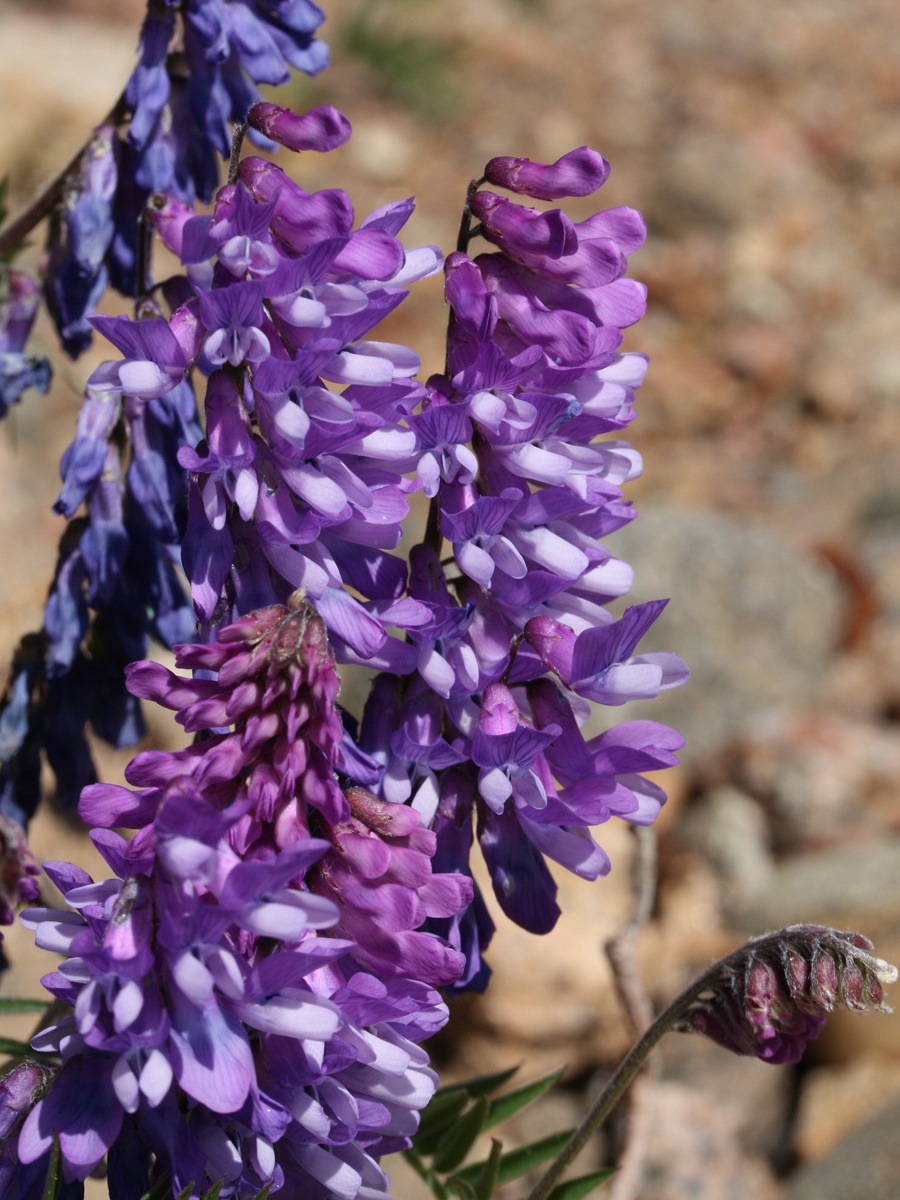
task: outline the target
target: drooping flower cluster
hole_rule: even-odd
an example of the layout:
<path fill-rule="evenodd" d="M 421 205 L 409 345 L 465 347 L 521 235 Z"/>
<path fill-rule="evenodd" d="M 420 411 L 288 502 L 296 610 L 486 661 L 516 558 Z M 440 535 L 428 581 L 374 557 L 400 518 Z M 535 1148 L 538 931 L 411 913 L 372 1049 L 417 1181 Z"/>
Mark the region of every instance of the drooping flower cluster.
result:
<path fill-rule="evenodd" d="M 174 309 L 168 320 L 154 300 L 141 302 L 140 319 L 92 317 L 91 321 L 126 357 L 98 367 L 89 378 L 75 436 L 62 461 L 63 486 L 55 509 L 70 519 L 45 614 L 40 703 L 33 715 L 38 737 L 57 776 L 60 801 L 72 806 L 94 775 L 83 724 L 117 747 L 135 744 L 143 729 L 138 703 L 124 688 L 124 666 L 144 656 L 149 633 L 168 646 L 195 637 L 195 620 L 217 620 L 286 598 L 300 585 L 315 599 L 335 639 L 367 659 L 387 641 L 386 624 L 428 619 L 425 610 L 403 597 L 407 567 L 389 552 L 399 541 L 409 485 L 399 472 L 410 466 L 416 441 L 404 418 L 422 394 L 412 379 L 419 361 L 409 349 L 364 340 L 367 332 L 406 297 L 401 284 L 436 271 L 442 258 L 432 247 L 406 254 L 396 236 L 412 210 L 411 201 L 387 206 L 354 229 L 353 206 L 342 191 L 308 195 L 270 163 L 253 157 L 241 164 L 242 180 L 221 190 L 213 216 L 205 219 L 174 197 L 157 197 L 152 215 L 162 238 L 187 264 L 188 275 L 163 290 Z M 346 141 L 350 124 L 335 109 L 321 108 L 300 118 L 267 104 L 254 111 L 256 124 L 295 147 L 324 151 Z M 191 376 L 208 375 L 201 431 Z M 185 596 L 176 568 L 183 556 L 194 605 Z M 19 805 L 27 821 L 37 801 L 37 792 Z M 370 601 L 365 607 L 348 594 L 348 584 Z M 394 638 L 394 657 L 409 651 Z M 347 384 L 340 395 L 325 384 Z"/>
<path fill-rule="evenodd" d="M 177 1195 L 200 1196 L 222 1179 L 222 1197 L 255 1195 L 268 1184 L 277 1192 L 346 1199 L 388 1188 L 377 1159 L 405 1145 L 437 1083 L 419 1043 L 443 1024 L 447 1010 L 434 988 L 454 981 L 464 964 L 461 956 L 420 927 L 428 917 L 452 919 L 472 900 L 467 878 L 431 871 L 436 840 L 410 808 L 388 805 L 357 786 L 342 792 L 333 771 L 347 771 L 340 719 L 334 707 L 337 679 L 323 621 L 298 595 L 291 606 L 263 609 L 222 630 L 216 644 L 179 647 L 178 662 L 199 672 L 192 680 L 150 663 L 135 663 L 128 682 L 136 693 L 161 699 L 199 739 L 183 752 L 143 752 L 127 770 L 138 790 L 99 784 L 85 791 L 81 815 L 97 825 L 91 837 L 116 877 L 96 884 L 79 868 L 58 862 L 44 867 L 65 897 L 70 911 L 30 909 L 22 919 L 36 931 L 37 946 L 68 956 L 43 983 L 73 1014 L 36 1036 L 33 1048 L 60 1054 L 63 1064 L 49 1094 L 30 1112 L 17 1138 L 22 1182 L 39 1177 L 57 1131 L 66 1179 L 83 1179 L 105 1155 L 116 1196 L 138 1197 L 168 1174 Z M 138 829 L 128 843 L 111 826 Z"/>
<path fill-rule="evenodd" d="M 818 926 L 796 926 L 753 940 L 711 970 L 709 983 L 674 1028 L 705 1034 L 734 1053 L 752 1056 L 773 1064 L 798 1063 L 808 1042 L 818 1037 L 829 1014 L 840 1004 L 854 1012 L 892 1011 L 885 1001 L 884 986 L 897 981 L 898 969 L 873 954 L 873 944 L 862 935 Z"/>
<path fill-rule="evenodd" d="M 75 358 L 90 344 L 92 330 L 87 318 L 109 284 L 126 295 L 140 295 L 147 289 L 138 275 L 141 264 L 142 214 L 150 194 L 163 191 L 191 205 L 197 196 L 207 201 L 219 183 L 219 160 L 230 155 L 232 123 L 240 124 L 260 96 L 256 84 L 284 84 L 292 67 L 314 75 L 328 64 L 327 48 L 314 37 L 325 16 L 311 0 L 150 0 L 140 39 L 138 63 L 107 123 L 98 128 L 65 186 L 62 204 L 52 219 L 43 274 L 45 296 L 65 350 Z"/>

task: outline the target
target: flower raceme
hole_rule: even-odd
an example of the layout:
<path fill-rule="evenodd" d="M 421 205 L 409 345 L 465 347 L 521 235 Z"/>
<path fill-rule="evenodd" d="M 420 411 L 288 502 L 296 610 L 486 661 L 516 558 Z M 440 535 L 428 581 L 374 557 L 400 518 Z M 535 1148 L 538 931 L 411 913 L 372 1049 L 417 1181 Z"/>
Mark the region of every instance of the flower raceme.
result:
<path fill-rule="evenodd" d="M 219 160 L 229 158 L 232 123 L 240 124 L 259 97 L 257 84 L 286 84 L 292 67 L 314 76 L 328 64 L 328 49 L 314 37 L 325 16 L 311 0 L 187 0 L 179 4 L 149 0 L 140 39 L 138 63 L 107 123 L 98 128 L 67 183 L 61 207 L 52 220 L 43 272 L 45 297 L 65 351 L 75 358 L 91 343 L 91 325 L 86 319 L 109 284 L 126 295 L 141 295 L 146 281 L 138 278 L 140 220 L 149 196 L 162 191 L 191 206 L 197 197 L 208 201 L 219 182 Z M 272 146 L 264 134 L 281 141 L 277 127 L 262 130 L 261 143 Z"/>
<path fill-rule="evenodd" d="M 191 370 L 206 374 L 205 438 L 176 452 L 190 479 L 182 554 L 196 613 L 205 631 L 261 606 L 283 603 L 300 587 L 322 619 L 337 660 L 381 670 L 354 746 L 348 777 L 390 802 L 410 801 L 425 823 L 475 821 L 499 902 L 509 916 L 535 931 L 547 931 L 559 915 L 544 855 L 590 879 L 610 869 L 588 827 L 613 815 L 648 822 L 665 798 L 637 773 L 671 765 L 681 739 L 649 721 L 626 724 L 616 748 L 579 734 L 586 712 L 578 697 L 606 705 L 651 698 L 687 678 L 680 658 L 636 650 L 664 604 L 637 605 L 615 622 L 606 605 L 629 591 L 632 571 L 600 542 L 635 516 L 620 490 L 641 468 L 634 450 L 613 437 L 628 424 L 647 363 L 641 355 L 619 353 L 621 330 L 643 312 L 644 289 L 624 276 L 628 256 L 644 239 L 642 219 L 630 209 L 609 210 L 576 224 L 559 209 L 538 212 L 476 186 L 468 199 L 466 239 L 481 234 L 495 249 L 474 258 L 457 251 L 446 263 L 446 295 L 452 307 L 447 374 L 417 383 L 415 353 L 368 337 L 377 322 L 403 301 L 405 283 L 435 272 L 442 258 L 433 247 L 405 252 L 397 238 L 413 204 L 392 203 L 355 225 L 350 201 L 339 190 L 308 194 L 275 165 L 250 156 L 216 197 L 213 215 L 201 218 L 171 196 L 154 199 L 152 217 L 160 237 L 185 265 L 189 280 L 170 319 L 95 318 L 95 324 L 126 356 L 92 375 L 93 391 L 143 405 L 166 400 Z M 607 178 L 606 160 L 585 147 L 550 165 L 496 159 L 487 179 L 540 198 L 587 195 Z M 347 139 L 350 125 L 333 108 L 298 117 L 267 103 L 251 110 L 249 123 L 295 148 L 330 149 Z M 394 555 L 415 486 L 432 502 L 428 534 L 406 563 Z M 554 742 L 577 747 L 584 777 L 555 786 L 554 771 L 567 771 Z M 454 768 L 465 768 L 469 790 L 453 787 L 455 815 L 442 783 Z M 444 537 L 453 548 L 454 570 L 440 562 Z"/>
<path fill-rule="evenodd" d="M 81 811 L 115 877 L 97 884 L 76 866 L 54 862 L 44 867 L 64 895 L 69 910 L 27 910 L 23 917 L 41 947 L 67 956 L 43 983 L 73 1013 L 37 1035 L 34 1048 L 59 1054 L 63 1064 L 52 1088 L 24 1120 L 17 1141 L 22 1180 L 43 1165 L 57 1131 L 66 1179 L 84 1179 L 104 1156 L 121 1195 L 142 1194 L 157 1181 L 149 1162 L 193 1197 L 223 1179 L 222 1196 L 257 1194 L 264 1186 L 350 1200 L 362 1190 L 386 1191 L 378 1157 L 406 1145 L 437 1082 L 419 1043 L 442 1025 L 448 1014 L 435 988 L 455 981 L 465 958 L 421 926 L 428 918 L 453 920 L 473 899 L 468 877 L 431 870 L 437 841 L 411 808 L 381 801 L 359 785 L 341 790 L 334 773 L 354 770 L 336 709 L 337 675 L 322 620 L 299 595 L 291 605 L 256 610 L 220 632 L 216 643 L 180 647 L 177 662 L 198 672 L 192 680 L 146 662 L 130 669 L 129 687 L 176 710 L 181 725 L 201 736 L 188 750 L 139 754 L 126 773 L 139 790 L 99 784 L 85 790 Z M 111 830 L 114 825 L 138 830 L 129 843 Z"/>
<path fill-rule="evenodd" d="M 143 660 L 127 667 L 128 696 L 168 707 L 195 741 L 183 750 L 139 752 L 126 770 L 127 787 L 96 783 L 83 789 L 79 810 L 115 877 L 98 884 L 67 863 L 48 867 L 70 910 L 27 914 L 39 945 L 67 956 L 45 984 L 73 1013 L 40 1034 L 35 1047 L 61 1056 L 59 1076 L 18 1133 L 21 1172 L 39 1171 L 58 1132 L 66 1180 L 82 1180 L 104 1157 L 122 1195 L 143 1195 L 164 1172 L 179 1191 L 224 1180 L 222 1196 L 255 1195 L 263 1186 L 344 1199 L 387 1188 L 378 1157 L 406 1144 L 436 1083 L 419 1043 L 446 1020 L 437 987 L 484 986 L 491 920 L 470 876 L 469 853 L 476 836 L 503 912 L 532 932 L 548 932 L 560 915 L 546 858 L 590 880 L 611 868 L 590 829 L 614 816 L 647 825 L 666 797 L 640 773 L 672 765 L 682 739 L 654 721 L 630 721 L 592 738 L 581 733 L 590 706 L 650 698 L 687 677 L 675 655 L 637 652 L 663 603 L 632 607 L 616 622 L 606 604 L 628 592 L 632 574 L 599 541 L 635 516 L 620 488 L 641 469 L 636 453 L 614 437 L 629 423 L 646 360 L 619 352 L 621 328 L 641 316 L 644 292 L 623 274 L 644 227 L 632 210 L 612 210 L 576 224 L 559 210 L 535 212 L 490 192 L 471 191 L 464 242 L 480 234 L 496 249 L 473 259 L 458 251 L 446 264 L 446 295 L 452 307 L 446 374 L 419 384 L 414 352 L 369 336 L 405 297 L 405 284 L 439 270 L 439 250 L 404 250 L 398 239 L 413 202 L 390 203 L 358 224 L 343 191 L 308 193 L 271 162 L 243 159 L 204 218 L 174 195 L 155 196 L 150 220 L 186 272 L 141 306 L 142 319 L 95 317 L 92 323 L 124 356 L 94 371 L 74 443 L 63 464 L 62 512 L 89 512 L 48 603 L 48 640 L 62 678 L 86 631 L 85 599 L 100 613 L 138 593 L 170 645 L 178 625 L 177 586 L 133 592 L 129 543 L 137 520 L 161 548 L 180 549 L 202 640 L 175 646 L 177 673 Z M 495 159 L 488 180 L 539 199 L 587 195 L 606 179 L 606 162 L 585 147 L 551 165 Z M 327 150 L 346 140 L 350 125 L 332 108 L 299 116 L 258 104 L 248 123 L 291 148 Z M 338 663 L 363 663 L 378 672 L 359 727 L 337 709 Z M 415 488 L 430 500 L 429 528 L 406 562 L 394 554 Z M 205 377 L 201 437 L 189 380 Z M 118 459 L 122 422 L 133 443 L 127 472 Z"/>

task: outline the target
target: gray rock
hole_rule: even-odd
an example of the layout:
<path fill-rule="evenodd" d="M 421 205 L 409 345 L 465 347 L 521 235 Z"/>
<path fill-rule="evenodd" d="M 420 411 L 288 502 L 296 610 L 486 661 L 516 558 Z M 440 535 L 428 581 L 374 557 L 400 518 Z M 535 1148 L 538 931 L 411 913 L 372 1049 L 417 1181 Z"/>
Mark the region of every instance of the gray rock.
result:
<path fill-rule="evenodd" d="M 735 787 L 723 786 L 707 792 L 690 809 L 678 829 L 678 838 L 702 853 L 712 866 L 719 883 L 723 913 L 731 921 L 739 919 L 746 906 L 753 903 L 769 889 L 774 867 L 770 846 L 771 840 L 766 816 L 752 797 Z"/>
<path fill-rule="evenodd" d="M 895 932 L 900 914 L 900 840 L 896 839 L 845 846 L 837 849 L 789 858 L 776 868 L 764 893 L 742 912 L 742 923 L 747 932 L 757 933 L 795 923 L 818 923 L 846 929 L 862 928 L 869 937 L 890 936 Z"/>
<path fill-rule="evenodd" d="M 875 1118 L 851 1133 L 826 1157 L 801 1169 L 791 1182 L 782 1200 L 900 1200 L 900 1138 L 896 1135 L 900 1121 L 900 1101 L 896 1101 Z"/>
<path fill-rule="evenodd" d="M 627 706 L 627 717 L 646 717 L 671 724 L 686 736 L 685 761 L 696 761 L 723 748 L 763 720 L 815 704 L 835 646 L 841 605 L 839 588 L 831 574 L 804 551 L 793 546 L 779 527 L 700 509 L 648 506 L 638 520 L 609 540 L 613 553 L 634 565 L 636 581 L 628 603 L 669 596 L 673 600 L 642 644 L 644 650 L 671 650 L 685 658 L 693 675 L 688 684 L 651 702 Z"/>

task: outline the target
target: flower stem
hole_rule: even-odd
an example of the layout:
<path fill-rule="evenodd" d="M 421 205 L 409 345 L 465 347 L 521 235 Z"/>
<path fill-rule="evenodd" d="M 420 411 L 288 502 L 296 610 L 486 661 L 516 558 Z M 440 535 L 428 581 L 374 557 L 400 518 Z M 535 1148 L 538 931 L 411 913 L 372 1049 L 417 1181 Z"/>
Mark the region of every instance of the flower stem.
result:
<path fill-rule="evenodd" d="M 227 177 L 227 185 L 234 185 L 237 181 L 242 147 L 244 138 L 248 130 L 249 124 L 245 121 L 235 126 L 232 140 L 232 144 Z"/>
<path fill-rule="evenodd" d="M 711 966 L 668 1005 L 645 1030 L 599 1094 L 563 1149 L 533 1189 L 526 1200 L 546 1200 L 564 1172 L 585 1146 L 596 1131 L 600 1129 L 640 1071 L 649 1054 L 666 1033 L 685 1015 L 695 1001 L 729 972 L 733 964 L 745 957 L 749 948 L 765 949 L 771 943 L 777 944 L 784 936 L 783 930 L 750 941 Z"/>
<path fill-rule="evenodd" d="M 20 244 L 36 225 L 51 213 L 61 200 L 69 180 L 79 170 L 81 162 L 97 131 L 103 125 L 109 124 L 118 125 L 123 121 L 127 113 L 124 91 L 118 98 L 107 115 L 91 133 L 69 162 L 20 215 L 0 233 L 0 260 L 4 259 L 18 248 Z"/>

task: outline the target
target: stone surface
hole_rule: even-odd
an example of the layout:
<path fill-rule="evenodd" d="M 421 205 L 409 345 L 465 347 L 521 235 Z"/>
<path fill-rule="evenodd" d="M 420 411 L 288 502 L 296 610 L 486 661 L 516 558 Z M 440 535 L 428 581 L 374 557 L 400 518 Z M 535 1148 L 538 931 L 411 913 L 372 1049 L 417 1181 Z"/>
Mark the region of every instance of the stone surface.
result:
<path fill-rule="evenodd" d="M 643 505 L 641 518 L 618 534 L 614 550 L 635 567 L 635 583 L 630 602 L 669 596 L 675 597 L 642 644 L 653 650 L 675 650 L 690 663 L 691 680 L 684 686 L 648 704 L 626 706 L 627 715 L 651 716 L 677 727 L 686 737 L 685 760 L 691 763 L 726 746 L 763 719 L 813 704 L 835 646 L 840 601 L 834 579 L 775 525 L 697 509 Z"/>
<path fill-rule="evenodd" d="M 894 1100 L 880 1114 L 846 1137 L 824 1158 L 799 1170 L 787 1188 L 782 1200 L 898 1200 L 900 1196 L 900 1138 L 896 1135 L 900 1121 L 900 1101 Z"/>
<path fill-rule="evenodd" d="M 641 1181 L 635 1192 L 635 1200 L 726 1200 L 776 1200 L 780 1190 L 771 1173 L 762 1161 L 743 1152 L 740 1147 L 734 1115 L 705 1092 L 677 1082 L 660 1082 L 647 1089 L 647 1137 Z"/>

